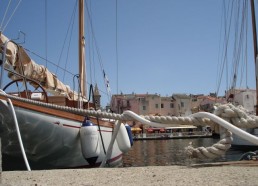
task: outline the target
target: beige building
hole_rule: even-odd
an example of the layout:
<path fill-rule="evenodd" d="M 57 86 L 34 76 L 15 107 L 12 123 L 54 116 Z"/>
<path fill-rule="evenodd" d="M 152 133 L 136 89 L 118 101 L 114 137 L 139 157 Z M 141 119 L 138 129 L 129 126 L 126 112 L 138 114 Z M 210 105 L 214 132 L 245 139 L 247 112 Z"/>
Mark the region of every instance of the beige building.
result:
<path fill-rule="evenodd" d="M 130 110 L 140 115 L 172 115 L 173 111 L 172 102 L 172 98 L 170 97 L 161 97 L 160 95 L 156 94 L 136 94 L 132 93 L 134 94 L 124 94 L 114 95 L 112 96 L 111 105 L 110 104 L 112 112 L 121 113 L 126 110 Z"/>
<path fill-rule="evenodd" d="M 211 111 L 211 110 L 216 102 L 220 102 L 222 100 L 211 96 L 197 95 L 178 94 L 174 94 L 170 96 L 163 97 L 158 94 L 132 94 L 123 94 L 113 95 L 112 98 L 110 107 L 113 112 L 118 113 L 122 113 L 126 110 L 130 110 L 140 115 L 159 115 L 182 116 L 186 116 L 193 113 L 203 110 L 204 111 Z M 224 101 L 226 99 L 222 99 Z"/>

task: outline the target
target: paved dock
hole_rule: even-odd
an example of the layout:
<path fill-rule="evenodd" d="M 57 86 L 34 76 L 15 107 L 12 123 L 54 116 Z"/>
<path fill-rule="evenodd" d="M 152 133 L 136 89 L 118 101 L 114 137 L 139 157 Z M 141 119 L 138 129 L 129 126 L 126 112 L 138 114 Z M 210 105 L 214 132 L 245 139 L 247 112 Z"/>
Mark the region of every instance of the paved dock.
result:
<path fill-rule="evenodd" d="M 83 169 L 46 170 L 26 172 L 28 171 L 12 171 L 2 172 L 2 185 L 15 185 L 24 186 L 31 185 L 35 186 L 48 185 L 75 185 L 77 186 L 82 185 L 86 186 L 97 185 L 113 185 L 111 186 L 120 185 L 177 185 L 181 186 L 202 185 L 209 185 L 216 186 L 233 185 L 258 186 L 258 161 L 253 162 L 244 162 L 220 163 L 185 166 L 159 166 L 139 167 L 117 168 L 105 168 Z"/>

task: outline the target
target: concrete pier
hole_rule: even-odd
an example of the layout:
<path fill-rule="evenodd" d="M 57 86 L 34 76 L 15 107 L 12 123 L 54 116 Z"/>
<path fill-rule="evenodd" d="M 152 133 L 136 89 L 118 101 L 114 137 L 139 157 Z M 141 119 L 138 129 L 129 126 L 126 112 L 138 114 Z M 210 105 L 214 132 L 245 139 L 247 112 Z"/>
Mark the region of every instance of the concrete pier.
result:
<path fill-rule="evenodd" d="M 83 169 L 48 170 L 36 171 L 14 171 L 2 172 L 2 184 L 7 185 L 17 185 L 21 186 L 34 185 L 40 186 L 41 185 L 84 185 L 86 186 L 95 185 L 138 185 L 179 185 L 186 186 L 207 185 L 219 185 L 217 186 L 226 185 L 258 185 L 258 162 L 254 163 L 247 163 L 219 164 L 186 166 L 159 166 L 139 167 L 117 168 L 105 168 Z"/>

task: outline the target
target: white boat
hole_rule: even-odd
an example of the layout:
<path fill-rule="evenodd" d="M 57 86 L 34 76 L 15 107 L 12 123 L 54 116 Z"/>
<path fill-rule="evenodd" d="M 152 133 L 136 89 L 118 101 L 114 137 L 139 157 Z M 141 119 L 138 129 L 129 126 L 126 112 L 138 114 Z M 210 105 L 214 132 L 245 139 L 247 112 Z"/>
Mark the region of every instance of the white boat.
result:
<path fill-rule="evenodd" d="M 228 91 L 231 92 L 227 97 L 232 97 L 232 102 L 235 105 L 243 107 L 247 113 L 251 113 L 253 114 L 255 113 L 256 95 L 256 90 L 244 89 L 236 89 Z M 255 145 L 246 140 L 245 140 L 234 134 L 233 133 L 233 137 L 232 148 L 242 150 L 256 150 L 258 149 L 257 145 Z M 258 128 L 240 128 L 243 130 L 253 135 L 258 137 Z"/>
<path fill-rule="evenodd" d="M 48 71 L 44 66 L 38 65 L 30 58 L 22 46 L 9 39 L 0 32 L 1 58 L 1 72 L 0 113 L 0 122 L 2 145 L 2 153 L 14 157 L 21 157 L 25 155 L 21 149 L 23 147 L 24 151 L 29 163 L 44 165 L 45 168 L 65 168 L 88 167 L 94 167 L 99 166 L 106 157 L 107 150 L 110 144 L 114 127 L 114 123 L 103 118 L 89 117 L 83 111 L 91 107 L 95 107 L 93 103 L 89 103 L 86 97 L 85 85 L 86 87 L 84 60 L 84 21 L 83 17 L 84 5 L 84 1 L 80 0 L 79 3 L 79 47 L 79 60 L 80 88 L 81 92 L 77 93 L 57 79 L 55 75 Z M 118 141 L 124 140 L 120 138 L 114 142 L 110 158 L 104 162 L 111 166 L 115 166 L 121 163 L 123 152 L 129 148 L 119 147 Z M 21 84 L 25 85 L 24 91 L 11 90 L 11 92 L 6 92 L 13 84 Z M 3 70 L 8 70 L 8 76 L 13 80 L 8 84 L 3 86 L 3 79 L 6 74 Z M 19 133 L 22 139 L 19 141 Z M 18 127 L 14 124 L 18 124 Z"/>
<path fill-rule="evenodd" d="M 189 126 L 185 125 L 183 126 L 177 125 L 179 126 L 170 127 L 166 127 L 162 128 L 152 127 L 146 128 L 146 132 L 145 130 L 144 133 L 140 130 L 132 130 L 134 140 L 158 140 L 177 139 L 182 139 L 201 138 L 207 138 L 212 137 L 212 133 L 210 129 L 209 131 L 210 128 L 206 127 L 200 128 L 195 127 L 197 126 Z"/>
<path fill-rule="evenodd" d="M 253 0 L 251 0 L 250 3 L 251 14 L 252 24 L 252 29 L 254 48 L 254 53 L 256 81 L 256 90 L 252 90 L 248 88 L 236 88 L 236 82 L 239 74 L 237 70 L 238 66 L 240 59 L 241 54 L 240 48 L 242 47 L 246 47 L 247 39 L 244 35 L 246 34 L 244 30 L 248 31 L 247 30 L 247 24 L 243 22 L 249 20 L 245 17 L 248 17 L 248 8 L 249 6 L 246 0 L 236 5 L 243 9 L 242 12 L 243 17 L 240 18 L 243 24 L 237 24 L 236 28 L 239 28 L 244 32 L 238 32 L 236 29 L 235 34 L 235 45 L 234 57 L 233 61 L 235 61 L 232 66 L 235 68 L 232 72 L 234 71 L 232 79 L 232 86 L 226 93 L 226 97 L 227 101 L 237 106 L 241 106 L 245 112 L 258 115 L 258 106 L 257 108 L 258 102 L 257 96 L 258 88 L 257 80 L 258 74 L 258 63 L 257 59 L 258 55 L 257 50 L 257 36 L 256 26 L 255 4 Z M 245 140 L 234 134 L 233 136 L 232 148 L 243 150 L 257 150 L 258 146 Z M 243 123 L 243 127 L 239 127 L 244 131 L 250 134 L 258 137 L 258 128 L 245 128 Z M 228 10 L 233 8 L 233 2 L 231 7 L 230 5 Z M 227 35 L 226 39 L 229 39 L 228 32 Z M 245 41 L 246 43 L 242 42 Z M 226 48 L 227 51 L 227 45 Z M 241 50 L 246 51 L 242 49 Z"/>

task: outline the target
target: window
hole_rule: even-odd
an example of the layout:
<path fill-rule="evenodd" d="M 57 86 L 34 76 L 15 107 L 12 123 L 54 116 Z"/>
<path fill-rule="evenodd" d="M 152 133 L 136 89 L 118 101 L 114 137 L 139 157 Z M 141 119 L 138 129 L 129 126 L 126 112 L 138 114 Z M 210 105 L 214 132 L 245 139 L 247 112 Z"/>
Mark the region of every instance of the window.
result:
<path fill-rule="evenodd" d="M 146 106 L 143 106 L 142 109 L 145 110 L 146 110 Z"/>
<path fill-rule="evenodd" d="M 155 108 L 159 108 L 157 103 L 156 105 L 155 103 Z"/>
<path fill-rule="evenodd" d="M 196 102 L 197 100 L 197 98 L 193 98 L 192 101 L 192 102 Z"/>
<path fill-rule="evenodd" d="M 184 102 L 181 102 L 181 107 L 184 107 Z"/>
<path fill-rule="evenodd" d="M 174 108 L 174 103 L 170 103 L 170 108 Z"/>
<path fill-rule="evenodd" d="M 162 102 L 161 104 L 161 108 L 164 108 L 164 104 Z"/>

